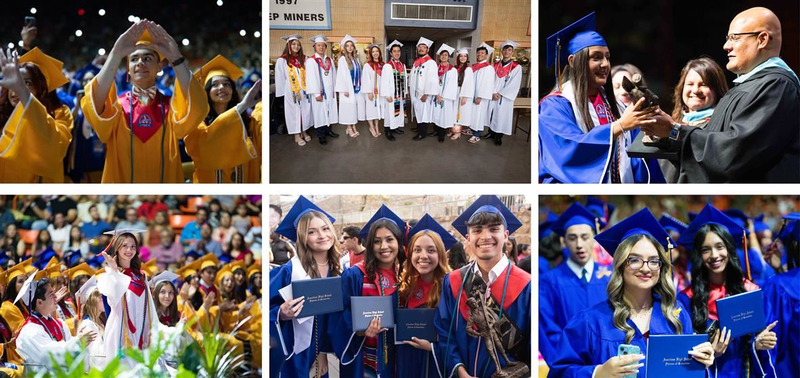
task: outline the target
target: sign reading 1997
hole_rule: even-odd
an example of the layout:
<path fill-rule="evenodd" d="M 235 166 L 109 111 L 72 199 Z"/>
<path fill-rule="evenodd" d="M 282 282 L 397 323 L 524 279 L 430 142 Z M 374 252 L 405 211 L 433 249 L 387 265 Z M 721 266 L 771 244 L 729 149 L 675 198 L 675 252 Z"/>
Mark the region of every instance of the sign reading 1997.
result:
<path fill-rule="evenodd" d="M 269 27 L 272 29 L 288 29 L 331 30 L 330 4 L 330 0 L 272 0 L 269 9 Z"/>

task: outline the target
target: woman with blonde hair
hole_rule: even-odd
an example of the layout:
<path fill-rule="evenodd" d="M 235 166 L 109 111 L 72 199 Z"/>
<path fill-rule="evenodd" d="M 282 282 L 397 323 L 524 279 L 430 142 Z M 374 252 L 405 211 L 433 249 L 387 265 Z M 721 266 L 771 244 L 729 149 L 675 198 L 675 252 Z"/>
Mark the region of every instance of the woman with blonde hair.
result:
<path fill-rule="evenodd" d="M 88 373 L 93 368 L 100 370 L 104 369 L 108 361 L 107 354 L 104 348 L 104 334 L 106 322 L 106 316 L 101 293 L 97 289 L 97 281 L 94 275 L 76 292 L 76 297 L 81 303 L 79 316 L 82 320 L 77 328 L 93 331 L 97 334 L 96 338 L 86 346 L 88 353 L 88 358 L 85 359 L 84 367 L 84 371 Z"/>
<path fill-rule="evenodd" d="M 271 271 L 269 287 L 270 293 L 270 343 L 276 347 L 270 348 L 270 376 L 299 377 L 307 377 L 311 371 L 318 377 L 324 376 L 328 369 L 326 354 L 333 351 L 326 329 L 332 329 L 330 314 L 314 316 L 312 320 L 302 322 L 297 318 L 305 302 L 303 297 L 285 299 L 279 290 L 292 284 L 293 280 L 307 278 L 313 279 L 340 276 L 339 256 L 340 252 L 333 226 L 335 219 L 301 195 L 276 230 L 276 232 L 296 242 L 297 254 L 287 263 Z"/>
<path fill-rule="evenodd" d="M 366 121 L 365 106 L 366 108 L 365 99 L 361 94 L 362 70 L 361 64 L 355 44 L 356 40 L 348 34 L 341 40 L 341 55 L 338 60 L 335 87 L 339 94 L 339 123 L 347 126 L 346 134 L 353 138 L 360 135 L 356 128 L 357 121 Z"/>
<path fill-rule="evenodd" d="M 399 304 L 401 308 L 413 309 L 420 308 L 437 309 L 443 280 L 450 271 L 446 253 L 457 241 L 439 224 L 427 213 L 409 232 L 410 241 L 407 249 L 409 256 L 405 262 L 400 284 Z M 436 346 L 429 340 L 415 338 L 410 341 L 403 341 L 403 345 L 397 345 L 397 370 L 400 377 L 412 376 L 431 377 L 437 376 L 441 368 L 436 357 Z"/>
<path fill-rule="evenodd" d="M 609 299 L 579 313 L 569 322 L 556 349 L 557 355 L 549 376 L 556 377 L 583 374 L 601 377 L 620 377 L 632 375 L 645 377 L 644 360 L 646 354 L 649 336 L 692 334 L 692 325 L 690 315 L 676 299 L 676 292 L 670 279 L 671 263 L 663 243 L 669 243 L 668 235 L 646 207 L 595 237 L 606 250 L 614 254 L 612 275 L 607 290 Z M 714 361 L 714 350 L 708 341 L 694 347 L 688 355 L 708 368 Z M 639 347 L 642 354 L 618 355 L 618 348 L 622 343 Z"/>

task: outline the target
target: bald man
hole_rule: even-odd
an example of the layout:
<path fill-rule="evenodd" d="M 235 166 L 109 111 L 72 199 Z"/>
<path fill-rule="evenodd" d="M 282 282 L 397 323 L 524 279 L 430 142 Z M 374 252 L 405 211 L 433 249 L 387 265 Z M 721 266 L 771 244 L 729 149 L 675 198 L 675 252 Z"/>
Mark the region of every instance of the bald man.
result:
<path fill-rule="evenodd" d="M 719 102 L 706 128 L 692 127 L 676 124 L 669 115 L 659 112 L 652 124 L 641 126 L 643 132 L 677 141 L 680 148 L 679 182 L 782 183 L 800 183 L 800 79 L 779 56 L 781 48 L 781 24 L 776 15 L 767 8 L 755 7 L 740 13 L 731 22 L 723 49 L 728 53 L 727 69 L 738 75 L 733 87 Z"/>

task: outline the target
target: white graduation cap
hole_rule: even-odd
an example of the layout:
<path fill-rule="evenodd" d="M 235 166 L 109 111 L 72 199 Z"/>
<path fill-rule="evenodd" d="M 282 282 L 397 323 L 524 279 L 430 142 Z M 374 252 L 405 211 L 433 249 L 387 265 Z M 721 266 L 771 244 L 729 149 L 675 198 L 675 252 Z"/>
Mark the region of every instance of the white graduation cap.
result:
<path fill-rule="evenodd" d="M 482 47 L 487 49 L 487 59 L 489 59 L 493 53 L 495 49 L 484 42 L 485 43 L 481 43 L 478 48 L 480 48 Z M 477 53 L 477 48 L 476 51 Z"/>
<path fill-rule="evenodd" d="M 287 43 L 293 40 L 299 40 L 301 39 L 301 35 L 297 34 L 294 34 L 290 35 L 282 36 L 281 38 L 287 42 Z"/>
<path fill-rule="evenodd" d="M 417 42 L 416 46 L 420 46 L 418 45 L 422 44 L 426 45 L 429 49 L 432 46 L 433 42 L 433 41 L 428 39 L 424 37 L 420 37 L 419 41 Z"/>
<path fill-rule="evenodd" d="M 506 46 L 510 46 L 514 49 L 516 49 L 520 44 L 510 40 L 505 40 L 500 46 L 501 50 L 505 48 Z"/>
<path fill-rule="evenodd" d="M 37 286 L 38 281 L 34 280 L 37 270 L 28 276 L 13 303 L 15 304 L 21 299 L 26 306 L 30 306 L 33 297 L 34 297 Z"/>
<path fill-rule="evenodd" d="M 402 47 L 403 45 L 403 44 L 396 40 L 394 40 L 388 45 L 387 46 L 387 50 L 391 51 L 391 48 L 396 45 L 397 46 Z"/>
<path fill-rule="evenodd" d="M 96 276 L 92 275 L 76 292 L 76 298 L 79 298 L 84 304 L 95 289 L 97 291 L 97 280 Z"/>
<path fill-rule="evenodd" d="M 372 49 L 374 47 L 379 47 L 383 44 L 379 43 L 374 43 L 367 46 L 368 49 Z"/>
<path fill-rule="evenodd" d="M 456 55 L 469 55 L 469 47 L 465 47 L 460 49 L 456 52 Z"/>
<path fill-rule="evenodd" d="M 328 38 L 325 36 L 321 34 L 318 34 L 318 35 L 311 37 L 310 40 L 311 42 L 316 43 L 320 42 L 324 43 L 328 41 Z"/>
<path fill-rule="evenodd" d="M 177 274 L 170 271 L 165 271 L 154 277 L 150 283 L 152 285 L 155 287 L 155 285 L 162 281 L 167 281 L 172 282 L 178 279 L 179 277 Z"/>
<path fill-rule="evenodd" d="M 113 237 L 115 237 L 125 233 L 130 233 L 134 235 L 144 233 L 148 230 L 144 229 L 128 228 L 122 228 L 116 230 L 104 232 L 104 234 L 109 235 Z"/>
<path fill-rule="evenodd" d="M 348 34 L 341 39 L 340 45 L 342 48 L 343 49 L 346 42 L 348 41 L 352 41 L 354 45 L 355 45 L 357 41 L 353 37 Z"/>
<path fill-rule="evenodd" d="M 441 52 L 446 51 L 447 51 L 450 56 L 452 57 L 454 50 L 454 48 L 450 46 L 445 43 L 444 45 L 443 43 L 437 51 L 437 55 L 441 54 Z"/>

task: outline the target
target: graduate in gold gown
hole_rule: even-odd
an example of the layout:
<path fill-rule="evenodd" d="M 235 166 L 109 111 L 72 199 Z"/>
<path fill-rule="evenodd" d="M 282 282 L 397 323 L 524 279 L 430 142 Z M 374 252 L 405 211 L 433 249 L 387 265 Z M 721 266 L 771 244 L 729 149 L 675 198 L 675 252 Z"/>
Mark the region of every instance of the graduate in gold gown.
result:
<path fill-rule="evenodd" d="M 110 52 L 106 63 L 98 74 L 85 88 L 86 94 L 81 102 L 81 108 L 87 120 L 93 127 L 101 141 L 108 146 L 102 179 L 102 183 L 179 183 L 184 181 L 178 143 L 198 126 L 208 113 L 208 106 L 202 86 L 192 78 L 190 70 L 175 41 L 160 25 L 148 20 L 143 20 L 136 23 L 119 37 Z M 176 75 L 175 91 L 171 98 L 158 92 L 155 81 L 165 59 L 173 68 Z M 113 80 L 116 69 L 125 57 L 133 90 L 118 96 Z"/>
<path fill-rule="evenodd" d="M 59 102 L 54 90 L 69 82 L 61 71 L 63 63 L 45 54 L 39 48 L 35 48 L 19 58 L 9 50 L 5 54 L 0 50 L 0 65 L 2 72 L 0 103 L 0 124 L 2 128 L 0 139 L 0 183 L 60 183 L 64 181 L 62 161 L 66 153 L 72 138 L 73 118 L 69 108 Z"/>
<path fill-rule="evenodd" d="M 251 171 L 254 167 L 249 163 L 254 160 L 260 162 L 261 110 L 260 106 L 248 117 L 245 110 L 260 104 L 261 84 L 259 79 L 240 102 L 236 87 L 236 80 L 243 75 L 243 71 L 223 56 L 217 55 L 193 75 L 205 87 L 210 111 L 198 128 L 187 136 L 185 140 L 187 153 L 192 157 L 196 168 L 192 179 L 196 183 L 260 183 L 260 163 L 256 175 Z M 253 137 L 253 133 L 257 133 L 257 141 Z"/>

